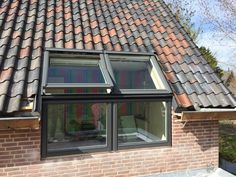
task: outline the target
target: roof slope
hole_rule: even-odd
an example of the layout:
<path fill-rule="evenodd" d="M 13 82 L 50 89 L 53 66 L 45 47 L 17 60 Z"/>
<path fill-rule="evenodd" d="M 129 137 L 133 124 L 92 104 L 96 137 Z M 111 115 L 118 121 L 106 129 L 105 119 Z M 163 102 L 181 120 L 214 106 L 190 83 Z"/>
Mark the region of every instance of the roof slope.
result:
<path fill-rule="evenodd" d="M 232 72 L 234 71 L 226 71 L 222 77 L 223 82 L 227 85 L 229 89 L 232 93 L 235 98 L 236 98 L 236 75 Z"/>
<path fill-rule="evenodd" d="M 0 112 L 11 112 L 19 110 L 24 98 L 34 97 L 38 92 L 40 81 L 40 68 L 42 61 L 43 51 L 45 47 L 56 48 L 67 48 L 86 49 L 143 52 L 156 52 L 167 78 L 171 84 L 176 100 L 179 106 L 187 108 L 197 104 L 201 107 L 235 107 L 236 103 L 232 96 L 204 59 L 200 54 L 196 46 L 176 20 L 162 0 L 56 0 L 29 0 L 25 1 L 21 0 L 4 0 L 0 2 Z"/>

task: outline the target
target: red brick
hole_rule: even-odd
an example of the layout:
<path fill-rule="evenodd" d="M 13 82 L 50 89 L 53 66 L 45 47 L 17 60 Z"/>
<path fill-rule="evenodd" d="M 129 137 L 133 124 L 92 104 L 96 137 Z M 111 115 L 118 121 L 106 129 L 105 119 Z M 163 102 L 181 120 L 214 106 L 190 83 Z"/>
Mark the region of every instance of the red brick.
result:
<path fill-rule="evenodd" d="M 3 176 L 7 176 L 7 173 L 5 172 L 0 172 L 0 176 L 5 177 Z"/>
<path fill-rule="evenodd" d="M 3 171 L 7 172 L 18 171 L 21 169 L 17 167 L 13 167 L 15 168 L 8 168 Z"/>
<path fill-rule="evenodd" d="M 0 139 L 4 138 L 2 139 L 7 138 L 11 137 L 7 134 L 1 134 L 2 132 L 0 130 Z"/>
<path fill-rule="evenodd" d="M 10 151 L 11 154 L 23 154 L 27 151 L 25 150 L 17 150 L 13 151 Z"/>
<path fill-rule="evenodd" d="M 17 143 L 13 142 L 15 143 L 12 142 L 10 143 L 4 143 L 3 142 L 2 147 L 10 147 L 17 146 Z"/>
<path fill-rule="evenodd" d="M 16 150 L 20 150 L 22 148 L 19 146 L 15 146 L 13 147 L 6 147 L 6 151 L 10 151 L 9 152 Z"/>
<path fill-rule="evenodd" d="M 19 141 L 28 141 L 28 138 L 26 137 L 16 137 L 18 138 L 14 138 L 14 141 L 18 142 Z"/>

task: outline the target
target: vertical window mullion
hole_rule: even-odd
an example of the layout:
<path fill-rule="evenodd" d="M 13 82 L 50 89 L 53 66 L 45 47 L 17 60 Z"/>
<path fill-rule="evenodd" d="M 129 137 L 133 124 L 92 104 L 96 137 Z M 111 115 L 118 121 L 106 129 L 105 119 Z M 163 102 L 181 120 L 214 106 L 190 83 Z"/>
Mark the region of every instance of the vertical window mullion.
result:
<path fill-rule="evenodd" d="M 47 118 L 47 106 L 45 102 L 43 105 L 43 109 L 41 121 L 42 129 L 41 128 L 42 133 L 41 140 L 41 156 L 42 158 L 46 158 L 47 156 L 47 141 L 48 137 Z"/>
<path fill-rule="evenodd" d="M 112 121 L 112 136 L 113 148 L 112 146 L 113 150 L 113 151 L 117 151 L 118 149 L 118 133 L 117 118 L 117 104 L 115 103 L 113 104 L 113 108 L 112 115 L 113 113 L 112 119 L 113 123 Z"/>
<path fill-rule="evenodd" d="M 171 110 L 172 104 L 170 100 L 168 103 L 167 101 L 167 119 L 166 124 L 167 134 L 167 138 L 169 145 L 172 145 L 172 118 L 171 114 L 172 108 Z"/>
<path fill-rule="evenodd" d="M 112 109 L 113 111 L 112 107 L 113 107 L 112 103 L 108 103 L 109 105 L 107 111 L 107 123 L 106 128 L 107 126 L 107 133 L 106 131 L 107 137 L 107 147 L 110 152 L 112 149 L 113 144 L 112 139 L 113 139 L 112 132 L 113 128 L 112 130 L 112 125 L 113 119 L 112 121 L 113 116 Z"/>

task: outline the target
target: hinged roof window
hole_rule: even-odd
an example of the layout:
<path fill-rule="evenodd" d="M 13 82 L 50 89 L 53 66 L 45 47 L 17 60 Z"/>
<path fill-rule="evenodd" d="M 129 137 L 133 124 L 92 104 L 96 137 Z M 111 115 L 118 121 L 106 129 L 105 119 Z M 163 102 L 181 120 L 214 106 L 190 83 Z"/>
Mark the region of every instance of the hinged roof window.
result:
<path fill-rule="evenodd" d="M 53 93 L 51 94 L 60 93 L 109 93 L 109 92 L 113 86 L 112 82 L 110 78 L 106 69 L 104 60 L 101 54 L 78 53 L 78 54 L 73 53 L 71 54 L 63 54 L 49 53 L 47 52 L 44 63 L 44 68 L 47 68 L 47 74 L 45 71 L 44 78 L 44 83 L 43 88 L 45 93 Z"/>
<path fill-rule="evenodd" d="M 165 92 L 166 91 L 170 91 L 168 85 L 165 80 L 160 69 L 154 56 L 142 56 L 114 55 L 111 54 L 106 57 L 110 59 L 106 62 L 108 62 L 111 68 L 110 70 L 112 77 L 115 82 L 115 84 L 122 93 L 156 93 L 161 91 Z"/>
<path fill-rule="evenodd" d="M 73 93 L 82 94 L 102 94 L 129 93 L 133 94 L 146 93 L 171 93 L 170 89 L 163 75 L 154 55 L 147 54 L 121 53 L 112 53 L 107 52 L 107 54 L 98 51 L 94 52 L 88 51 L 64 52 L 60 51 L 58 52 L 54 50 L 52 51 L 46 51 L 44 58 L 44 68 L 42 89 L 44 93 L 55 94 L 69 94 Z"/>
<path fill-rule="evenodd" d="M 103 75 L 99 66 L 99 59 L 92 59 L 90 58 L 86 60 L 82 58 L 82 59 L 78 58 L 74 59 L 58 58 L 51 58 L 50 60 L 48 76 L 48 83 L 52 84 L 55 83 L 73 83 L 80 84 L 97 83 L 104 84 L 105 80 Z"/>

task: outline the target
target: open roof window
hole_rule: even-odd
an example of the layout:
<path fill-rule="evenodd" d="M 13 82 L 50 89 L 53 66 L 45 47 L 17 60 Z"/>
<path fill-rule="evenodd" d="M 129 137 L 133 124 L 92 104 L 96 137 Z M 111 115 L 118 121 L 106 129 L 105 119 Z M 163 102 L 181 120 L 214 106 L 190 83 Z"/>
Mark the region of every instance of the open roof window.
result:
<path fill-rule="evenodd" d="M 158 64 L 156 57 L 152 54 L 141 54 L 112 52 L 86 51 L 71 51 L 73 52 L 66 51 L 64 52 L 56 50 L 50 50 L 45 52 L 44 63 L 43 82 L 42 87 L 43 93 L 48 94 L 120 94 L 118 93 L 127 94 L 144 94 L 148 93 L 155 94 L 169 93 L 171 92 Z"/>
<path fill-rule="evenodd" d="M 47 59 L 44 64 L 44 68 L 48 68 L 44 76 L 44 89 L 43 87 L 45 93 L 59 94 L 72 93 L 77 93 L 81 94 L 86 93 L 109 93 L 113 86 L 112 82 L 105 67 L 105 63 L 103 58 L 101 54 L 92 54 L 82 53 L 78 55 L 74 53 L 70 54 L 64 54 L 48 53 Z"/>
<path fill-rule="evenodd" d="M 97 59 L 91 59 L 91 58 L 86 60 L 82 58 L 83 59 L 79 59 L 81 58 L 73 59 L 55 58 L 51 58 L 50 61 L 48 76 L 48 83 L 52 84 L 53 83 L 71 83 L 69 84 L 76 83 L 82 83 L 86 84 L 89 83 L 93 83 L 100 84 L 105 83 L 105 80 L 102 74 L 101 70 L 99 66 L 99 60 Z"/>
<path fill-rule="evenodd" d="M 116 86 L 120 91 L 122 93 L 151 93 L 170 92 L 170 90 L 163 76 L 159 66 L 157 63 L 155 56 L 137 56 L 131 55 L 133 56 L 123 55 L 114 55 L 110 54 L 112 55 L 108 55 L 109 60 L 107 61 L 110 68 L 110 72 L 112 76 Z"/>

